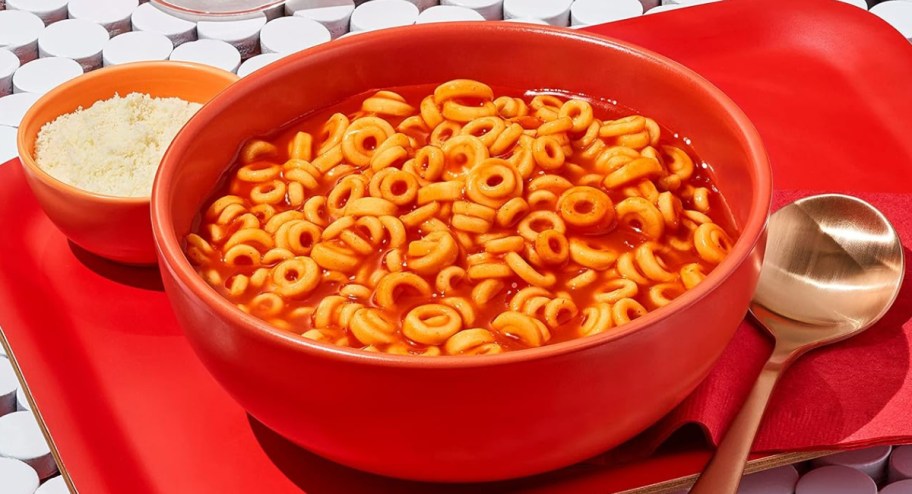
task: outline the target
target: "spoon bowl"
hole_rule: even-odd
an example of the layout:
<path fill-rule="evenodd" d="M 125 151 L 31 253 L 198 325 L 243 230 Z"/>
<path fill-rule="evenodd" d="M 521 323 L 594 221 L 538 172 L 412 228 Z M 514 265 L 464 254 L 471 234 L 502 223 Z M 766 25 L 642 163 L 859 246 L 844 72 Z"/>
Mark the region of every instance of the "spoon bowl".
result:
<path fill-rule="evenodd" d="M 867 329 L 883 317 L 898 295 L 904 272 L 903 250 L 898 235 L 884 215 L 871 205 L 857 198 L 834 193 L 801 199 L 777 211 L 769 221 L 767 248 L 756 291 L 749 310 L 754 317 L 774 338 L 775 346 L 748 397 L 703 473 L 691 490 L 691 494 L 734 494 L 738 488 L 746 460 L 770 396 L 777 380 L 792 362 L 807 351 L 851 337 Z"/>
<path fill-rule="evenodd" d="M 839 340 L 865 329 L 881 318 L 897 297 L 903 270 L 902 248 L 892 227 L 882 213 L 863 201 L 849 196 L 829 194 L 801 199 L 777 211 L 770 222 L 767 252 L 751 308 L 752 314 L 776 336 L 782 325 L 765 323 L 774 316 L 802 324 L 801 332 L 823 344 Z"/>

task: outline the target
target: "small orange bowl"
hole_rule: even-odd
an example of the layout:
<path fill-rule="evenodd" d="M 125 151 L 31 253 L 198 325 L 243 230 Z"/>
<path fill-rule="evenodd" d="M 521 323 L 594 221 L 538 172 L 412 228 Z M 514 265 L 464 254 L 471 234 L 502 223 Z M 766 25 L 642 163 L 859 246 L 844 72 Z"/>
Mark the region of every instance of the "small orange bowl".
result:
<path fill-rule="evenodd" d="M 58 180 L 39 168 L 34 157 L 35 143 L 40 130 L 45 124 L 81 107 L 87 108 L 97 101 L 109 99 L 117 93 L 124 96 L 135 91 L 157 97 L 176 97 L 192 102 L 205 103 L 239 78 L 235 74 L 203 65 L 183 62 L 141 62 L 101 69 L 74 79 L 57 87 L 40 98 L 25 115 L 18 131 L 17 142 L 20 159 L 29 185 L 42 208 L 50 219 L 73 243 L 90 252 L 116 262 L 137 265 L 151 265 L 156 263 L 156 251 L 150 223 L 150 197 L 118 197 L 99 194 L 80 189 Z"/>

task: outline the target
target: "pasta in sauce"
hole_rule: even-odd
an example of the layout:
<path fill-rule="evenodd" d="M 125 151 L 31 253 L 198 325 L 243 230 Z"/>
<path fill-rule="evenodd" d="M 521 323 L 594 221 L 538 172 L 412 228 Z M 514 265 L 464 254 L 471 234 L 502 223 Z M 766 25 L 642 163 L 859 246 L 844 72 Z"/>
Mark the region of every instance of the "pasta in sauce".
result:
<path fill-rule="evenodd" d="M 209 284 L 243 310 L 278 327 L 314 340 L 393 354 L 433 355 L 487 354 L 532 347 L 608 331 L 663 306 L 700 282 L 726 255 L 732 244 L 725 208 L 704 167 L 696 165 L 689 149 L 667 137 L 655 121 L 643 115 L 610 115 L 607 109 L 584 99 L 548 94 L 496 97 L 492 88 L 476 80 L 453 80 L 419 94 L 382 90 L 308 117 L 275 140 L 253 139 L 244 145 L 223 194 L 210 203 L 185 243 L 187 257 Z"/>

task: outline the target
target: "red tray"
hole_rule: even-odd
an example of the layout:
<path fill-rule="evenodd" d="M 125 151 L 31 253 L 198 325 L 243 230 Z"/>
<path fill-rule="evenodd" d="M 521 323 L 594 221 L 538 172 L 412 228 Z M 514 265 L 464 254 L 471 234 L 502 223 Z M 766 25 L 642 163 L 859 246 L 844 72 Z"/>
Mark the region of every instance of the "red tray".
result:
<path fill-rule="evenodd" d="M 678 437 L 670 446 L 646 460 L 620 465 L 586 463 L 540 476 L 505 483 L 467 486 L 432 486 L 376 477 L 327 462 L 295 447 L 253 420 L 217 385 L 194 356 L 173 319 L 156 271 L 121 267 L 102 261 L 69 244 L 39 209 L 25 183 L 18 162 L 0 165 L 0 326 L 36 406 L 61 467 L 71 484 L 82 493 L 143 493 L 443 492 L 612 492 L 628 489 L 656 493 L 687 483 L 681 478 L 697 472 L 709 456 L 698 437 Z M 829 0 L 805 0 L 772 4 L 763 0 L 731 0 L 598 27 L 592 30 L 636 43 L 676 59 L 701 73 L 729 94 L 756 124 L 773 159 L 776 188 L 847 192 L 899 192 L 911 190 L 912 164 L 912 103 L 903 86 L 912 78 L 912 46 L 884 22 L 852 6 Z M 767 457 L 754 464 L 755 469 L 808 457 L 804 454 Z"/>

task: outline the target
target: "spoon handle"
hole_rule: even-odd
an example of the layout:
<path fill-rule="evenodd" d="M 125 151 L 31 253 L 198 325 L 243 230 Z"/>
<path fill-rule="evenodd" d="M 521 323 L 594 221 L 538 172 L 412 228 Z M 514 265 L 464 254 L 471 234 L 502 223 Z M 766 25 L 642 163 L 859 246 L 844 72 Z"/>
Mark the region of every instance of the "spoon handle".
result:
<path fill-rule="evenodd" d="M 785 367 L 784 362 L 771 358 L 764 366 L 739 413 L 731 424 L 715 453 L 690 491 L 690 494 L 735 494 L 740 482 L 749 452 L 774 386 Z"/>

